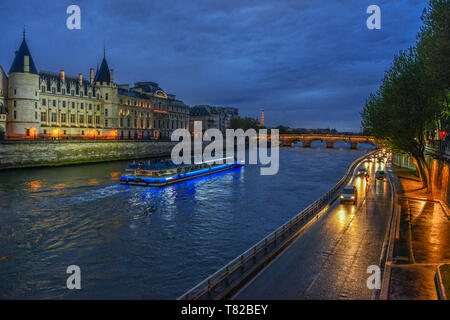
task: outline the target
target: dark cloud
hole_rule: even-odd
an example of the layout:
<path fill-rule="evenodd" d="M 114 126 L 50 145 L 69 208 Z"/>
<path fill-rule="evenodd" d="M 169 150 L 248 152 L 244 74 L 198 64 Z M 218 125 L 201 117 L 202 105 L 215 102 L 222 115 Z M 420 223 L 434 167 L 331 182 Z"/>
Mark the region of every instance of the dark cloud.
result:
<path fill-rule="evenodd" d="M 420 14 L 428 1 L 424 0 L 373 1 L 359 0 L 330 1 L 288 0 L 282 1 L 248 0 L 146 1 L 142 0 L 124 1 L 57 1 L 3 0 L 0 15 L 0 25 L 3 35 L 0 41 L 0 63 L 7 72 L 13 58 L 13 52 L 19 46 L 23 24 L 27 25 L 28 41 L 38 69 L 54 71 L 64 69 L 69 73 L 86 73 L 100 61 L 105 43 L 109 63 L 116 71 L 116 80 L 122 84 L 146 80 L 156 81 L 166 90 L 173 93 L 190 105 L 202 103 L 237 106 L 242 115 L 257 117 L 261 108 L 265 109 L 268 125 L 284 124 L 301 127 L 333 127 L 346 130 L 359 130 L 359 113 L 367 96 L 377 88 L 385 70 L 390 64 L 395 53 L 414 44 L 420 24 Z M 82 12 L 82 31 L 70 31 L 65 28 L 66 8 L 73 3 L 80 5 Z M 366 28 L 366 9 L 371 3 L 381 6 L 382 30 L 371 31 Z"/>

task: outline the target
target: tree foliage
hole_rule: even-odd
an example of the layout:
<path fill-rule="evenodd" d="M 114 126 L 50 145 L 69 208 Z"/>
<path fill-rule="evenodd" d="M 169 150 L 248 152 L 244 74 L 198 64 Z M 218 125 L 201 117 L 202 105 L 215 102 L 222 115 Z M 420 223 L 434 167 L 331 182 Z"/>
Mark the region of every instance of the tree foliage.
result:
<path fill-rule="evenodd" d="M 380 87 L 375 94 L 370 95 L 361 114 L 363 130 L 389 145 L 395 151 L 402 151 L 411 155 L 424 185 L 431 192 L 430 174 L 424 155 L 427 133 L 438 128 L 439 121 L 448 110 L 448 104 L 445 100 L 448 96 L 448 75 L 449 71 L 448 58 L 449 35 L 448 22 L 448 0 L 431 0 L 427 9 L 425 9 L 422 18 L 424 24 L 418 36 L 418 41 L 417 45 L 396 55 L 390 68 L 386 71 Z"/>
<path fill-rule="evenodd" d="M 256 129 L 260 128 L 260 126 L 259 122 L 255 119 L 246 117 L 247 118 L 233 118 L 231 121 L 230 125 L 231 129 L 242 129 L 245 131 L 251 128 Z"/>

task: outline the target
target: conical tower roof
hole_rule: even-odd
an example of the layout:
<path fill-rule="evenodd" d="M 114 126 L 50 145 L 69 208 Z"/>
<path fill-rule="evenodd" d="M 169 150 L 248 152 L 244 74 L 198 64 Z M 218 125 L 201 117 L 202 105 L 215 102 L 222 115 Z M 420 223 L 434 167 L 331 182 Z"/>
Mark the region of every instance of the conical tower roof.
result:
<path fill-rule="evenodd" d="M 111 76 L 110 72 L 106 59 L 106 55 L 104 54 L 103 60 L 99 70 L 97 72 L 94 81 L 97 82 L 104 82 L 109 83 L 111 80 Z"/>
<path fill-rule="evenodd" d="M 19 49 L 16 53 L 14 60 L 9 71 L 9 73 L 19 72 L 20 73 L 28 72 L 34 74 L 38 74 L 38 72 L 33 60 L 26 42 L 25 36 L 25 32 L 24 35 L 23 40 Z M 25 71 L 25 56 L 28 56 L 29 71 Z"/>

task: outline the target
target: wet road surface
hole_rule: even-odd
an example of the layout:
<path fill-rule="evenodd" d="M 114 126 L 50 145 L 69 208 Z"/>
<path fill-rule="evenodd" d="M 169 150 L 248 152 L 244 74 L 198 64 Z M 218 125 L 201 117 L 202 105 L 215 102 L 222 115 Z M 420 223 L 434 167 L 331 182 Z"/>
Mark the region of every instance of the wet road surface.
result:
<path fill-rule="evenodd" d="M 358 200 L 356 205 L 350 204 L 341 204 L 338 200 L 330 207 L 329 212 L 325 214 L 298 238 L 250 282 L 232 298 L 236 299 L 371 299 L 372 291 L 367 288 L 366 282 L 368 277 L 367 268 L 371 265 L 378 265 L 388 223 L 392 212 L 391 193 L 391 188 L 388 181 L 375 180 L 375 170 L 380 167 L 384 168 L 384 164 L 370 163 L 367 167 L 370 176 L 367 183 L 365 178 L 356 176 L 357 168 L 350 183 L 356 186 L 358 193 Z"/>

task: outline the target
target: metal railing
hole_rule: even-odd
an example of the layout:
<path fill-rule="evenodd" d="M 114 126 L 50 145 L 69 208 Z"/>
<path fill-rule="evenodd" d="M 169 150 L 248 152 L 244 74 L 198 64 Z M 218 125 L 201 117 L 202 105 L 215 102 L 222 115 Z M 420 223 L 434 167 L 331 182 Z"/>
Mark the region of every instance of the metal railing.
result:
<path fill-rule="evenodd" d="M 429 155 L 435 156 L 439 158 L 443 158 L 447 160 L 450 160 L 450 139 L 446 140 L 435 140 L 431 141 L 426 145 L 425 149 L 426 153 L 431 154 Z"/>
<path fill-rule="evenodd" d="M 285 244 L 290 240 L 285 238 L 287 234 L 294 236 L 299 230 L 293 228 L 297 226 L 307 217 L 315 215 L 324 209 L 327 204 L 338 196 L 338 193 L 345 184 L 356 166 L 364 159 L 378 150 L 374 150 L 354 161 L 341 179 L 333 188 L 320 198 L 270 234 L 213 274 L 179 297 L 178 300 L 191 300 L 202 299 L 223 298 L 224 292 L 228 292 L 235 289 L 245 278 L 250 277 L 254 270 L 265 263 L 276 252 L 282 250 Z M 250 263 L 250 268 L 246 267 Z"/>

